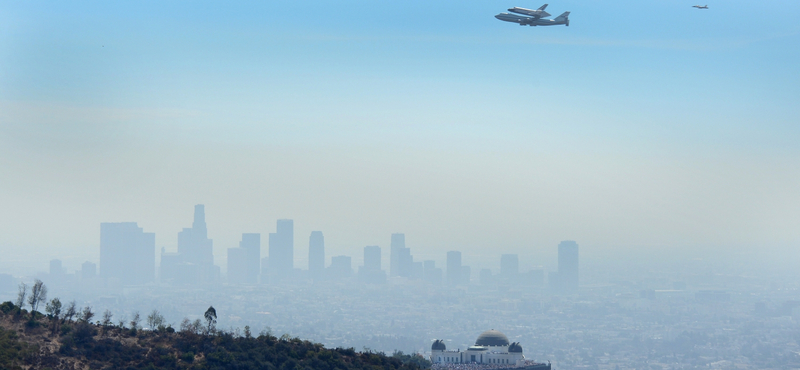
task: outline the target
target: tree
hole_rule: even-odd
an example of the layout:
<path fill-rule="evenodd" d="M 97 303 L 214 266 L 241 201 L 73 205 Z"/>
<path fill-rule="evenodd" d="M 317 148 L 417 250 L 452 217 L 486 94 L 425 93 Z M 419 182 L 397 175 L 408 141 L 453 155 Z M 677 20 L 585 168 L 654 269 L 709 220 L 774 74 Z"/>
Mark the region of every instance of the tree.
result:
<path fill-rule="evenodd" d="M 52 318 L 52 330 L 54 333 L 57 332 L 60 320 L 62 304 L 57 297 L 48 302 L 45 308 L 46 313 Z"/>
<path fill-rule="evenodd" d="M 189 318 L 184 318 L 181 323 L 180 326 L 180 332 L 185 333 L 192 333 L 194 332 L 192 323 Z"/>
<path fill-rule="evenodd" d="M 162 328 L 164 324 L 165 318 L 160 314 L 158 310 L 154 309 L 147 317 L 148 327 L 152 330 L 156 330 Z"/>
<path fill-rule="evenodd" d="M 101 335 L 106 336 L 107 332 L 112 325 L 112 314 L 110 310 L 106 309 L 103 314 L 101 324 L 103 328 L 102 329 Z"/>
<path fill-rule="evenodd" d="M 252 336 L 251 330 L 249 325 L 246 325 L 244 328 L 244 334 L 245 338 L 249 339 L 253 337 Z"/>
<path fill-rule="evenodd" d="M 17 301 L 16 299 L 15 305 L 21 309 L 22 308 L 26 301 L 27 293 L 27 286 L 24 282 L 19 284 Z"/>
<path fill-rule="evenodd" d="M 139 326 L 140 318 L 141 320 L 140 315 L 138 311 L 135 311 L 132 319 L 130 323 L 131 329 L 132 330 L 138 330 Z"/>
<path fill-rule="evenodd" d="M 112 323 L 112 313 L 108 309 L 104 311 L 102 320 L 101 324 L 104 326 L 110 326 Z"/>
<path fill-rule="evenodd" d="M 207 329 L 208 333 L 212 333 L 213 327 L 216 322 L 217 317 L 216 310 L 212 307 L 214 306 L 210 306 L 204 314 L 204 316 L 208 324 Z"/>
<path fill-rule="evenodd" d="M 47 288 L 41 280 L 36 279 L 32 288 L 30 296 L 28 298 L 28 302 L 31 307 L 31 312 L 36 311 L 40 303 L 45 302 L 47 294 Z"/>
<path fill-rule="evenodd" d="M 64 316 L 64 320 L 67 321 L 71 321 L 76 314 L 78 313 L 76 305 L 76 304 L 75 300 L 71 301 L 65 312 Z"/>
<path fill-rule="evenodd" d="M 124 315 L 118 319 L 118 325 L 119 327 L 124 329 L 127 321 L 127 317 Z"/>
<path fill-rule="evenodd" d="M 192 324 L 192 328 L 195 334 L 200 334 L 202 331 L 203 327 L 202 323 L 200 319 L 196 319 Z"/>
<path fill-rule="evenodd" d="M 95 314 L 92 311 L 90 306 L 85 306 L 82 310 L 80 314 L 80 318 L 79 318 L 81 321 L 86 323 L 90 323 Z"/>
<path fill-rule="evenodd" d="M 62 304 L 59 299 L 59 298 L 55 297 L 51 301 L 47 303 L 45 309 L 46 313 L 56 320 L 60 319 Z"/>

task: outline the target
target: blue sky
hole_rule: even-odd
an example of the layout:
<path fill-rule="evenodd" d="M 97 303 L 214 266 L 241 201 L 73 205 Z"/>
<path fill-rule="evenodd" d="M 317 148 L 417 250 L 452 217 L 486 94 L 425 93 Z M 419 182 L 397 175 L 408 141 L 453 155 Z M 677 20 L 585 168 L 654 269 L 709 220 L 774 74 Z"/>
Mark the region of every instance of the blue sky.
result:
<path fill-rule="evenodd" d="M 387 245 L 390 232 L 405 231 L 418 246 L 433 254 L 456 248 L 478 253 L 486 247 L 535 254 L 569 238 L 590 246 L 797 245 L 800 198 L 795 187 L 800 179 L 798 105 L 800 94 L 800 2 L 709 2 L 709 10 L 696 10 L 685 0 L 551 2 L 547 10 L 554 15 L 570 10 L 571 27 L 521 27 L 492 18 L 512 6 L 535 8 L 542 4 L 492 0 L 483 2 L 360 1 L 260 2 L 63 2 L 7 1 L 0 6 L 0 172 L 6 178 L 0 186 L 0 207 L 15 211 L 0 218 L 0 246 L 96 245 L 99 221 L 136 221 L 157 235 L 157 244 L 173 248 L 179 228 L 187 226 L 192 204 L 205 202 L 218 255 L 237 242 L 240 232 L 273 232 L 275 218 L 296 218 L 298 249 L 310 230 L 323 229 L 331 246 L 351 255 L 367 244 Z M 42 223 L 60 224 L 49 233 L 35 232 Z"/>

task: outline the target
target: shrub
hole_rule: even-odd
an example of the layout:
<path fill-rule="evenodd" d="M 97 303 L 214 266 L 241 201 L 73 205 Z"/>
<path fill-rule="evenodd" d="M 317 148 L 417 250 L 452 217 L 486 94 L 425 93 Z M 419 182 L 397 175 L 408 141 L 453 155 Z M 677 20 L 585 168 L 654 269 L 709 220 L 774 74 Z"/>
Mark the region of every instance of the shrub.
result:
<path fill-rule="evenodd" d="M 1 310 L 4 314 L 8 314 L 16 308 L 16 307 L 12 302 L 8 301 L 1 303 L 0 306 L 0 312 Z"/>

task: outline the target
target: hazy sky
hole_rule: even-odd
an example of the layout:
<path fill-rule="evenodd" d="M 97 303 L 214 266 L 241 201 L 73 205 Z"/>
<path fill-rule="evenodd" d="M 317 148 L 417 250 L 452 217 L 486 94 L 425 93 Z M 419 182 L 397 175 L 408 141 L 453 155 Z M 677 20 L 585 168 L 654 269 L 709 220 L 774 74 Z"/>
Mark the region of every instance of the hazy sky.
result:
<path fill-rule="evenodd" d="M 597 248 L 800 247 L 800 3 L 794 1 L 710 1 L 708 11 L 691 8 L 695 0 L 619 1 L 551 1 L 547 10 L 554 15 L 570 10 L 571 27 L 522 27 L 492 18 L 510 6 L 537 8 L 540 2 L 494 1 L 276 1 L 240 2 L 88 1 L 74 2 L 6 1 L 0 4 L 0 252 L 50 255 L 73 249 L 97 260 L 100 222 L 134 221 L 156 236 L 156 245 L 175 249 L 179 229 L 190 226 L 194 204 L 204 203 L 218 263 L 244 232 L 274 232 L 276 218 L 294 218 L 296 257 L 305 258 L 310 230 L 323 230 L 330 255 L 346 253 L 359 259 L 363 245 L 388 246 L 391 232 L 405 232 L 413 254 L 444 258 L 444 252 L 455 248 L 471 254 L 513 252 L 534 256 L 553 252 L 559 240 L 576 239 L 585 251 Z"/>

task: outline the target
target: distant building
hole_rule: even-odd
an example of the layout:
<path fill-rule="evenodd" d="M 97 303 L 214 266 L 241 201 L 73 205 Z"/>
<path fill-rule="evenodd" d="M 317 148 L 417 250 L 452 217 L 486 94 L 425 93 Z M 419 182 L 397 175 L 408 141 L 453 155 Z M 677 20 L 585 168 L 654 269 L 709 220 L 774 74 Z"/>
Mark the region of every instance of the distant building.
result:
<path fill-rule="evenodd" d="M 443 340 L 437 340 L 432 344 L 430 360 L 435 364 L 475 364 L 490 365 L 494 369 L 516 368 L 526 370 L 550 370 L 550 364 L 536 363 L 525 359 L 521 345 L 517 342 L 511 343 L 504 334 L 496 330 L 488 330 L 479 335 L 474 345 L 464 350 L 448 350 Z"/>
<path fill-rule="evenodd" d="M 290 278 L 294 268 L 293 264 L 294 260 L 293 251 L 293 220 L 287 219 L 279 219 L 277 223 L 276 233 L 269 233 L 269 275 L 277 281 Z"/>
<path fill-rule="evenodd" d="M 567 291 L 574 291 L 578 289 L 579 283 L 579 249 L 578 244 L 574 241 L 562 241 L 558 247 L 558 273 L 555 277 L 555 287 L 560 290 Z"/>
<path fill-rule="evenodd" d="M 58 259 L 54 259 L 50 261 L 49 273 L 51 278 L 55 277 L 56 278 L 62 277 L 66 273 L 63 267 L 62 262 L 62 261 Z"/>
<path fill-rule="evenodd" d="M 329 267 L 329 276 L 335 279 L 347 278 L 352 275 L 351 257 L 347 256 L 336 256 L 331 258 L 331 264 Z"/>
<path fill-rule="evenodd" d="M 240 242 L 238 248 L 229 248 L 227 257 L 228 275 L 228 282 L 231 284 L 257 284 L 260 271 L 260 234 L 256 233 L 244 233 Z"/>
<path fill-rule="evenodd" d="M 81 280 L 86 281 L 91 280 L 95 278 L 97 274 L 97 264 L 87 261 L 81 265 Z"/>
<path fill-rule="evenodd" d="M 366 283 L 377 284 L 386 283 L 386 273 L 381 268 L 381 248 L 378 246 L 366 246 L 364 249 L 364 265 L 359 268 L 359 279 Z"/>
<path fill-rule="evenodd" d="M 154 281 L 155 273 L 155 233 L 146 233 L 134 222 L 124 222 L 122 223 L 101 223 L 100 252 L 100 276 L 105 279 L 116 279 L 124 285 L 134 285 L 148 283 Z"/>
<path fill-rule="evenodd" d="M 322 231 L 312 231 L 309 238 L 309 256 L 308 258 L 309 264 L 308 268 L 311 279 L 320 279 L 324 276 L 325 263 L 324 237 Z"/>
<path fill-rule="evenodd" d="M 448 285 L 453 286 L 458 285 L 463 283 L 462 274 L 462 259 L 461 252 L 457 251 L 448 251 L 447 254 L 446 266 L 447 282 Z"/>
<path fill-rule="evenodd" d="M 405 247 L 405 235 L 401 233 L 396 233 L 391 235 L 390 252 L 390 276 L 411 277 L 413 272 L 413 259 L 410 253 L 410 249 Z"/>
<path fill-rule="evenodd" d="M 161 253 L 160 281 L 181 284 L 205 284 L 219 280 L 219 267 L 214 265 L 213 254 L 213 241 L 208 238 L 207 227 L 205 219 L 204 205 L 198 203 L 194 209 L 192 228 L 184 228 L 178 234 L 178 248 L 177 253 L 168 253 L 163 247 Z"/>
<path fill-rule="evenodd" d="M 431 260 L 427 260 L 423 262 L 423 279 L 428 283 L 435 285 L 441 285 L 443 277 L 442 276 L 442 269 L 435 266 L 435 261 Z"/>

